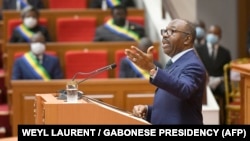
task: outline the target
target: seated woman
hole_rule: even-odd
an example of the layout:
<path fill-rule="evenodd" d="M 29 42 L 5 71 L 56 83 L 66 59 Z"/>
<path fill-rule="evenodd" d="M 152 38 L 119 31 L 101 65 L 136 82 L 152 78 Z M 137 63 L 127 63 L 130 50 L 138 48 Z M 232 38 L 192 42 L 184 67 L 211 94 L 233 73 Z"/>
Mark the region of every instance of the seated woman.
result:
<path fill-rule="evenodd" d="M 30 39 L 34 33 L 39 32 L 41 32 L 45 37 L 46 42 L 51 41 L 47 28 L 44 26 L 39 24 L 38 20 L 40 15 L 39 10 L 31 6 L 26 6 L 21 12 L 22 23 L 15 28 L 12 33 L 10 40 L 10 42 L 15 43 L 20 42 L 30 42 Z"/>

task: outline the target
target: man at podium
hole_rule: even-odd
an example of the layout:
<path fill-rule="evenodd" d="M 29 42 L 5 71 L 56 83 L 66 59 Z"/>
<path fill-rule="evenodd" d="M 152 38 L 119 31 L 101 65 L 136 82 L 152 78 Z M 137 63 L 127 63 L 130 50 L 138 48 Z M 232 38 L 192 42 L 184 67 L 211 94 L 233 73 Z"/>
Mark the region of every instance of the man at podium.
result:
<path fill-rule="evenodd" d="M 133 115 L 144 118 L 152 124 L 203 124 L 202 109 L 202 100 L 204 92 L 206 92 L 207 73 L 203 64 L 194 49 L 194 41 L 196 36 L 195 27 L 193 24 L 188 21 L 180 19 L 173 19 L 166 28 L 161 30 L 163 49 L 164 53 L 168 55 L 170 59 L 165 69 L 161 69 L 155 66 L 153 62 L 153 47 L 151 46 L 146 53 L 143 52 L 135 46 L 131 46 L 131 48 L 125 50 L 125 53 L 130 60 L 140 67 L 150 72 L 150 78 L 149 82 L 157 87 L 153 103 L 152 105 L 135 105 L 133 109 Z"/>

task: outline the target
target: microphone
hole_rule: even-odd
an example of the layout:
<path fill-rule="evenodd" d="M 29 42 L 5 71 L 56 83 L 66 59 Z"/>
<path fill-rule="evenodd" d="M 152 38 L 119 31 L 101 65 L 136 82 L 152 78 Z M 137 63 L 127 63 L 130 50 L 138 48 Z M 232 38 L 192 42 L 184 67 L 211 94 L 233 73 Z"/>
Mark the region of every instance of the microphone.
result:
<path fill-rule="evenodd" d="M 116 68 L 117 65 L 116 64 L 113 64 L 106 66 L 93 71 L 88 73 L 84 73 L 80 72 L 77 73 L 73 76 L 72 81 L 74 81 L 78 74 L 89 74 L 89 76 L 88 76 L 84 79 L 78 82 L 77 84 L 79 84 L 89 79 L 90 78 L 91 78 L 105 71 L 110 70 Z"/>
<path fill-rule="evenodd" d="M 94 76 L 99 74 L 105 71 L 110 70 L 116 68 L 117 65 L 116 64 L 113 64 L 106 66 L 93 71 L 87 73 L 81 72 L 77 72 L 73 77 L 71 81 L 72 81 L 73 84 L 73 82 L 77 85 L 78 85 L 83 82 L 89 79 L 90 78 L 94 77 Z M 59 93 L 58 99 L 63 99 L 64 101 L 67 97 L 66 98 L 67 93 L 65 89 L 63 90 L 58 91 Z M 87 77 L 82 80 L 78 82 L 75 81 L 75 79 L 79 74 L 88 75 Z M 81 99 L 83 97 L 84 93 L 80 91 L 78 91 L 78 99 Z"/>

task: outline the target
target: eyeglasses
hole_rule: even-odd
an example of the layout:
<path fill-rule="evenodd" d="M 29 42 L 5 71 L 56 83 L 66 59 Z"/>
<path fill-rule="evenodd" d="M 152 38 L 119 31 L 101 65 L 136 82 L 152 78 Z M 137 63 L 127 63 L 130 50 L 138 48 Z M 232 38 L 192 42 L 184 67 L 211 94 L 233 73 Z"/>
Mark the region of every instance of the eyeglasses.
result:
<path fill-rule="evenodd" d="M 189 34 L 191 34 L 183 31 L 172 29 L 161 29 L 161 34 L 162 36 L 167 35 L 169 36 L 176 32 L 180 32 L 188 35 Z"/>

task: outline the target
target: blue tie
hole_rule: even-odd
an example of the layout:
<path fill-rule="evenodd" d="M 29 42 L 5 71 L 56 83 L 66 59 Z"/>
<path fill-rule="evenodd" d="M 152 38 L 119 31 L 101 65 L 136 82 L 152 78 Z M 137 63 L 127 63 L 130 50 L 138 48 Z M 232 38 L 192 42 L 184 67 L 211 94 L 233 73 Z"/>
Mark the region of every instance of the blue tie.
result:
<path fill-rule="evenodd" d="M 171 59 L 167 62 L 167 63 L 165 67 L 165 69 L 166 69 L 172 65 L 173 63 Z"/>

